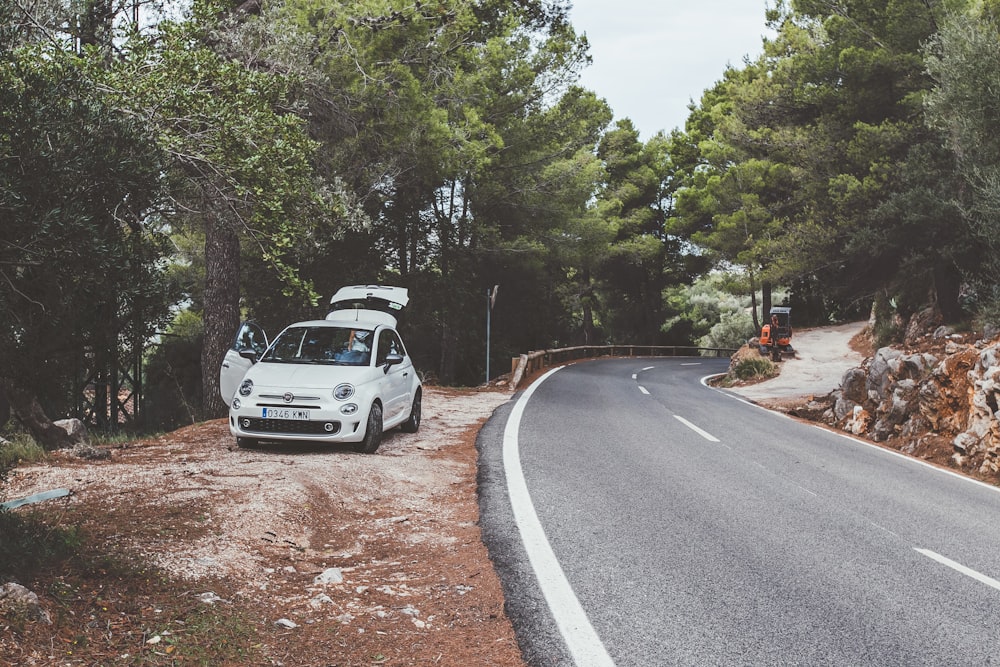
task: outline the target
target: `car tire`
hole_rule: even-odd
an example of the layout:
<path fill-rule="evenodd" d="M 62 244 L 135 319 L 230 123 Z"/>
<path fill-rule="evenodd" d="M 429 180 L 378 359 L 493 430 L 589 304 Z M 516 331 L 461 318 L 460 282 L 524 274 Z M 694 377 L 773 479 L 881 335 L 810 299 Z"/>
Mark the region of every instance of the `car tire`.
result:
<path fill-rule="evenodd" d="M 258 442 L 256 439 L 243 437 L 236 437 L 236 443 L 239 448 L 252 448 L 257 446 Z"/>
<path fill-rule="evenodd" d="M 412 403 L 410 414 L 407 420 L 400 425 L 400 430 L 406 433 L 416 433 L 420 427 L 421 415 L 422 393 L 418 388 Z"/>
<path fill-rule="evenodd" d="M 366 454 L 372 454 L 376 452 L 381 443 L 383 428 L 383 414 L 381 405 L 377 402 L 372 404 L 367 421 L 364 439 L 357 446 L 357 451 Z"/>

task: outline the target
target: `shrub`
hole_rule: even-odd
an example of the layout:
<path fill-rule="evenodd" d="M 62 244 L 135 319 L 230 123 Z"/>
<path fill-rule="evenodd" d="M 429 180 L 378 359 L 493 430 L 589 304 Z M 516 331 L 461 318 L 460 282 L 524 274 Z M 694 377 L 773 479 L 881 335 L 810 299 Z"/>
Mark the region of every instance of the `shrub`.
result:
<path fill-rule="evenodd" d="M 755 358 L 750 357 L 739 360 L 730 373 L 737 379 L 746 380 L 765 379 L 777 375 L 777 366 L 769 360 L 763 357 Z"/>

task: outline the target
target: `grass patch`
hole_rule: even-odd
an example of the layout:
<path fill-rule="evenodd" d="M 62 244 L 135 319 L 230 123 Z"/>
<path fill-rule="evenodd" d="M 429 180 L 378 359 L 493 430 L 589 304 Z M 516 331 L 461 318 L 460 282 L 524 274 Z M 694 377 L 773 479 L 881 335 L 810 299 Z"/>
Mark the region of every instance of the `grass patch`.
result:
<path fill-rule="evenodd" d="M 28 580 L 34 572 L 67 561 L 79 552 L 81 544 L 80 531 L 75 527 L 52 527 L 38 519 L 9 511 L 0 510 L 0 580 L 5 576 L 13 576 L 20 580 Z"/>
<path fill-rule="evenodd" d="M 778 367 L 769 359 L 763 357 L 751 358 L 740 360 L 733 368 L 731 372 L 733 376 L 738 380 L 762 380 L 773 377 L 778 374 Z"/>
<path fill-rule="evenodd" d="M 754 357 L 741 359 L 731 370 L 731 375 L 736 379 L 742 381 L 767 379 L 778 375 L 778 369 L 776 365 L 768 359 L 763 357 L 755 358 Z"/>
<path fill-rule="evenodd" d="M 26 434 L 19 433 L 14 435 L 10 439 L 0 443 L 0 482 L 4 481 L 8 473 L 20 463 L 32 463 L 44 460 L 47 454 L 44 449 Z"/>

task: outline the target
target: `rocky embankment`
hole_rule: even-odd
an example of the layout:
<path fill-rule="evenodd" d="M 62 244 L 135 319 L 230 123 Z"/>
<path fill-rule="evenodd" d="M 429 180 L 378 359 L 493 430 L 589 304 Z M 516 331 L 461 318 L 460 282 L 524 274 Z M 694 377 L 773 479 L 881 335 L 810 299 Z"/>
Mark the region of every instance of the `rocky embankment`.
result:
<path fill-rule="evenodd" d="M 967 342 L 964 336 L 940 331 L 929 337 L 931 342 L 916 349 L 880 348 L 859 367 L 846 371 L 838 389 L 794 412 L 887 445 L 904 452 L 995 480 L 1000 469 L 1000 338 Z"/>

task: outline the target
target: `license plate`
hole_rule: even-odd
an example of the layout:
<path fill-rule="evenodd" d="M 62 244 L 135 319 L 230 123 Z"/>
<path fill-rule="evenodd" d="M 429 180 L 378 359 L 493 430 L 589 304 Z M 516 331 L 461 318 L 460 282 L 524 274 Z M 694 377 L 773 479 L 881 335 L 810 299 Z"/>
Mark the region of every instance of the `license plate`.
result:
<path fill-rule="evenodd" d="M 262 408 L 262 418 L 267 419 L 294 420 L 310 420 L 310 411 L 303 409 L 281 408 Z"/>

